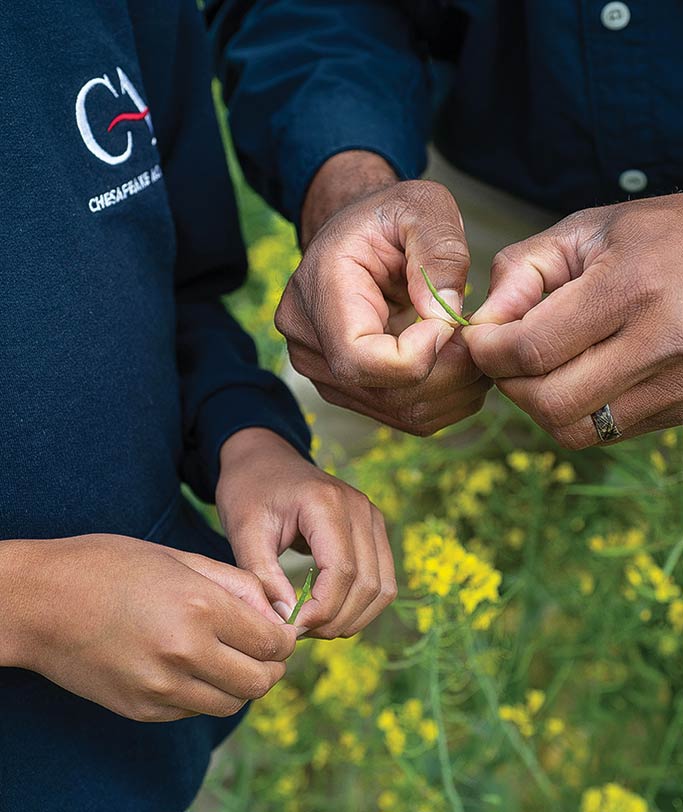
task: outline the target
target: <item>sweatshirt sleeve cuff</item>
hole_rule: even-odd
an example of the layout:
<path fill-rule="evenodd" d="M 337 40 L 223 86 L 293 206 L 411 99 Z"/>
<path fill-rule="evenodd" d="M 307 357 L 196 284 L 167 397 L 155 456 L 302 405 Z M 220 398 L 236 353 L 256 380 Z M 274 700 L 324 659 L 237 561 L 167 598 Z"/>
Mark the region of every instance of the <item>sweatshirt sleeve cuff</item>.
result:
<path fill-rule="evenodd" d="M 311 439 L 310 431 L 292 395 L 283 387 L 271 392 L 264 392 L 263 388 L 248 386 L 234 386 L 218 391 L 205 401 L 198 415 L 196 434 L 197 451 L 201 466 L 204 498 L 209 495 L 213 498 L 220 474 L 220 449 L 228 438 L 244 428 L 269 428 L 288 442 L 306 459 L 313 462 L 309 452 Z"/>

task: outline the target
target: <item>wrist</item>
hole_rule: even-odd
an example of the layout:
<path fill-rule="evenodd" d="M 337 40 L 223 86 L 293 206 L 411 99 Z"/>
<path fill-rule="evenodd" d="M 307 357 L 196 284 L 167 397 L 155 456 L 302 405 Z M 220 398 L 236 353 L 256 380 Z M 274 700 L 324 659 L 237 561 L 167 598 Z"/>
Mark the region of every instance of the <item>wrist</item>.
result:
<path fill-rule="evenodd" d="M 29 574 L 36 564 L 29 561 L 30 553 L 33 546 L 32 542 L 21 540 L 0 541 L 0 667 L 30 667 L 30 642 L 29 620 L 31 613 L 31 602 L 37 598 L 29 583 Z"/>
<path fill-rule="evenodd" d="M 359 150 L 351 150 L 336 154 L 327 160 L 316 173 L 305 196 L 301 214 L 301 241 L 303 250 L 326 221 L 342 208 L 375 192 L 393 185 L 399 180 L 394 170 L 386 160 L 376 153 Z"/>
<path fill-rule="evenodd" d="M 298 458 L 302 457 L 298 451 L 288 442 L 278 434 L 272 430 L 260 427 L 250 427 L 241 430 L 230 436 L 222 445 L 220 451 L 220 477 L 237 472 L 244 467 L 246 462 L 254 459 L 258 454 L 265 453 L 270 455 L 293 454 Z"/>

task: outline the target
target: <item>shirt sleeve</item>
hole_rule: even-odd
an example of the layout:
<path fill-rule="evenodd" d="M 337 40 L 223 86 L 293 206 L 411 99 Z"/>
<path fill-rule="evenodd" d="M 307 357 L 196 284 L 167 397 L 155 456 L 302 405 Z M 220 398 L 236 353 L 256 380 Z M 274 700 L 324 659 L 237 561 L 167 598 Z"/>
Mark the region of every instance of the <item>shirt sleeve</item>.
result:
<path fill-rule="evenodd" d="M 426 142 L 431 123 L 428 65 L 408 15 L 390 0 L 209 0 L 207 14 L 217 72 L 222 81 L 237 153 L 250 183 L 289 219 L 297 224 L 306 190 L 317 169 L 333 154 L 352 149 L 370 150 L 384 157 L 402 179 L 418 177 L 426 163 Z"/>
<path fill-rule="evenodd" d="M 248 427 L 268 428 L 280 435 L 307 458 L 310 441 L 309 430 L 294 398 L 284 383 L 271 373 L 258 367 L 254 342 L 226 310 L 220 298 L 206 299 L 198 298 L 203 280 L 193 283 L 192 290 L 181 289 L 177 296 L 177 356 L 181 385 L 184 437 L 184 451 L 181 474 L 199 497 L 208 502 L 213 502 L 219 474 L 219 454 L 222 444 L 234 433 Z"/>

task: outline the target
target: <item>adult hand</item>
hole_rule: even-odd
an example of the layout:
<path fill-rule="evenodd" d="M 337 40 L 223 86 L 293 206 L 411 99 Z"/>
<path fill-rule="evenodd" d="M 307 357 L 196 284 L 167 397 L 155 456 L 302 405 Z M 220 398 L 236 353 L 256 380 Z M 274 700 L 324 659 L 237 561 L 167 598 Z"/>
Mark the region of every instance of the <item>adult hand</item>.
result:
<path fill-rule="evenodd" d="M 423 264 L 443 298 L 459 313 L 470 260 L 461 217 L 455 201 L 445 187 L 430 181 L 397 182 L 392 169 L 377 155 L 351 151 L 332 157 L 316 175 L 307 195 L 302 217 L 302 239 L 306 249 L 301 263 L 290 280 L 276 314 L 276 327 L 286 336 L 293 367 L 311 379 L 323 398 L 413 434 L 426 435 L 475 413 L 483 403 L 489 383 L 472 362 L 470 354 L 440 305 L 432 297 L 418 268 Z"/>
<path fill-rule="evenodd" d="M 3 620 L 12 626 L 13 646 L 5 645 L 3 663 L 36 671 L 64 688 L 133 720 L 161 722 L 201 714 L 227 716 L 235 713 L 250 699 L 262 696 L 285 674 L 285 661 L 295 648 L 295 632 L 271 609 L 256 576 L 202 556 L 116 535 L 90 535 L 64 539 L 4 541 L 0 547 L 0 571 L 9 590 L 3 596 Z M 0 640 L 8 641 L 9 633 L 3 629 Z"/>
<path fill-rule="evenodd" d="M 303 553 L 310 551 L 319 570 L 310 600 L 303 605 L 297 620 L 297 631 L 321 638 L 348 637 L 366 626 L 395 598 L 397 590 L 392 555 L 381 514 L 362 493 L 316 468 L 279 436 L 265 429 L 244 429 L 230 438 L 221 448 L 221 473 L 216 494 L 216 505 L 239 566 L 258 576 L 270 601 L 286 619 L 290 614 L 296 601 L 295 591 L 278 563 L 278 556 L 291 545 Z"/>
<path fill-rule="evenodd" d="M 500 389 L 565 447 L 579 449 L 599 442 L 590 415 L 608 403 L 623 439 L 683 423 L 683 197 L 672 195 L 581 211 L 540 234 L 502 250 L 494 260 L 489 297 L 462 333 L 477 364 L 495 380 Z"/>

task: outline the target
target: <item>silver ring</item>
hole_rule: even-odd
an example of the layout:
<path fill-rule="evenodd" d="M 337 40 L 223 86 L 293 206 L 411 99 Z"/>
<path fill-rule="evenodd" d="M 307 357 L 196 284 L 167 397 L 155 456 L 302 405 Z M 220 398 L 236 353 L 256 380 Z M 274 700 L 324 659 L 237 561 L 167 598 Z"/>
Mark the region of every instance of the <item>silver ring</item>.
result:
<path fill-rule="evenodd" d="M 618 428 L 613 418 L 609 404 L 604 404 L 606 405 L 591 414 L 591 418 L 595 427 L 596 431 L 601 442 L 605 443 L 620 438 L 622 433 Z"/>

